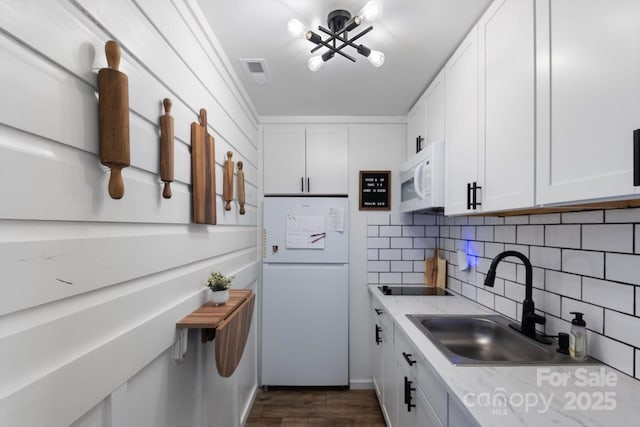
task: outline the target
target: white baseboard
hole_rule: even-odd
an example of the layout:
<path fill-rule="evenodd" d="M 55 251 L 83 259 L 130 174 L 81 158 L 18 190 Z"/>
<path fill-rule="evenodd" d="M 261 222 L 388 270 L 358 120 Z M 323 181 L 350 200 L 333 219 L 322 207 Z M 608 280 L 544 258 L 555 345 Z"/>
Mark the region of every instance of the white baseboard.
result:
<path fill-rule="evenodd" d="M 350 380 L 350 389 L 359 390 L 364 390 L 373 389 L 373 383 L 371 379 L 357 379 L 353 380 Z"/>

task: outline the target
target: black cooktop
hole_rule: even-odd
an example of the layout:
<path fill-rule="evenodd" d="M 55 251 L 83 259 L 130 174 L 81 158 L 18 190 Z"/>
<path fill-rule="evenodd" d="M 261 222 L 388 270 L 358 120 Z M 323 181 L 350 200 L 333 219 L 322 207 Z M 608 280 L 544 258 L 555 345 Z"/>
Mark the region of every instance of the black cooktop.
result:
<path fill-rule="evenodd" d="M 391 295 L 395 296 L 399 295 L 414 296 L 448 296 L 453 295 L 444 289 L 435 287 L 419 286 L 396 286 L 382 285 L 377 288 L 385 295 Z"/>

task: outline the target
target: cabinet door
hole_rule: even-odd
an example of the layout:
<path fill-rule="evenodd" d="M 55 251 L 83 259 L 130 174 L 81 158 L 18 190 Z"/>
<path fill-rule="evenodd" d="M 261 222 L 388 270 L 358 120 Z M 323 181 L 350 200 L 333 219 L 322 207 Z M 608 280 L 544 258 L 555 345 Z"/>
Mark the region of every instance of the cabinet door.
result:
<path fill-rule="evenodd" d="M 301 126 L 269 126 L 264 128 L 263 139 L 264 181 L 264 194 L 298 194 L 304 192 L 303 185 L 305 177 L 305 128 Z"/>
<path fill-rule="evenodd" d="M 391 319 L 383 319 L 382 326 L 382 337 L 383 375 L 383 392 L 383 410 L 385 413 L 388 427 L 398 426 L 397 419 L 397 392 L 395 372 L 395 364 L 393 336 L 393 323 Z"/>
<path fill-rule="evenodd" d="M 534 203 L 535 128 L 534 21 L 534 0 L 499 0 L 494 2 L 480 20 L 478 26 L 480 88 L 479 184 L 482 188 L 482 205 L 482 212 L 532 207 Z"/>
<path fill-rule="evenodd" d="M 383 371 L 382 338 L 382 328 L 380 316 L 384 315 L 380 308 L 376 307 L 373 303 L 375 301 L 372 297 L 372 335 L 373 333 L 372 346 L 373 372 L 372 377 L 374 388 L 380 402 L 383 402 L 382 388 L 383 376 Z"/>
<path fill-rule="evenodd" d="M 306 169 L 307 173 L 306 192 L 313 194 L 348 194 L 349 187 L 348 176 L 348 131 L 346 125 L 317 125 L 307 127 L 306 146 Z"/>
<path fill-rule="evenodd" d="M 475 26 L 461 44 L 445 66 L 445 132 L 446 136 L 445 153 L 446 162 L 445 197 L 445 215 L 468 213 L 467 207 L 467 184 L 477 181 L 478 171 L 478 103 L 479 98 L 477 25 Z"/>
<path fill-rule="evenodd" d="M 640 2 L 636 0 L 554 0 L 540 3 L 537 9 L 538 101 L 537 204 L 556 203 L 631 195 L 637 191 L 633 186 L 633 130 L 640 128 L 640 21 Z"/>
<path fill-rule="evenodd" d="M 409 158 L 413 155 L 418 152 L 418 143 L 422 149 L 426 144 L 426 100 L 425 96 L 422 96 L 411 109 L 407 117 L 407 158 Z M 418 142 L 419 138 L 421 142 Z"/>
<path fill-rule="evenodd" d="M 425 144 L 445 140 L 445 94 L 444 71 L 441 71 L 432 82 L 427 89 L 425 93 L 426 124 L 425 137 Z"/>
<path fill-rule="evenodd" d="M 417 388 L 415 379 L 406 368 L 404 360 L 396 359 L 396 377 L 397 399 L 397 425 L 400 427 L 413 427 L 417 426 Z"/>
<path fill-rule="evenodd" d="M 469 413 L 468 413 L 463 404 L 453 397 L 449 396 L 448 400 L 449 414 L 449 418 L 448 425 L 452 427 L 478 427 L 478 424 Z"/>

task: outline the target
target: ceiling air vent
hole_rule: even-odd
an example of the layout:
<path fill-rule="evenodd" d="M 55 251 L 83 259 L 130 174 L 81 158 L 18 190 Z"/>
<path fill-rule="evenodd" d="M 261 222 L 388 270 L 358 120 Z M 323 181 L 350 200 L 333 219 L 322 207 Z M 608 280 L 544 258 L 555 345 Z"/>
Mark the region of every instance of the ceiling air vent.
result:
<path fill-rule="evenodd" d="M 271 81 L 268 70 L 266 62 L 264 59 L 240 59 L 243 71 L 248 80 L 250 84 L 257 85 L 266 85 L 271 83 Z"/>

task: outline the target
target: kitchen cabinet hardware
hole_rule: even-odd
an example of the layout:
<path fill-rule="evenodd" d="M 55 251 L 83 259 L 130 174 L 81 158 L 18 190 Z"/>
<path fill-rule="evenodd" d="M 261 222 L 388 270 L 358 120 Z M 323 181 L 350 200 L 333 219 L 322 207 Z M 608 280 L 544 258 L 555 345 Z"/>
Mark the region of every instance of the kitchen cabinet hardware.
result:
<path fill-rule="evenodd" d="M 471 208 L 471 183 L 467 183 L 467 194 L 466 201 L 467 199 L 466 206 L 466 207 L 469 211 Z"/>
<path fill-rule="evenodd" d="M 311 178 L 307 177 L 307 192 L 310 192 L 310 179 Z"/>
<path fill-rule="evenodd" d="M 416 360 L 412 360 L 411 358 L 412 354 L 404 352 L 402 352 L 403 357 L 405 360 L 409 365 L 410 366 L 412 366 L 417 363 Z"/>
<path fill-rule="evenodd" d="M 379 309 L 380 308 L 375 308 L 374 310 L 378 316 L 383 314 L 383 310 Z"/>
<path fill-rule="evenodd" d="M 301 177 L 301 192 L 304 192 L 304 177 Z"/>
<path fill-rule="evenodd" d="M 412 392 L 416 390 L 413 386 L 412 388 L 413 381 L 410 381 L 406 375 L 404 378 L 404 402 L 407 406 L 407 411 L 411 413 L 411 408 L 415 408 L 417 406 L 416 405 L 412 403 L 413 398 L 411 394 Z"/>
<path fill-rule="evenodd" d="M 422 144 L 425 138 L 420 135 L 418 135 L 418 136 L 416 139 L 416 153 L 420 152 L 423 148 Z"/>
<path fill-rule="evenodd" d="M 633 133 L 634 137 L 633 144 L 633 153 L 634 163 L 633 168 L 634 182 L 634 186 L 640 186 L 640 129 L 636 129 Z"/>
<path fill-rule="evenodd" d="M 483 187 L 477 186 L 477 182 L 473 182 L 471 187 L 472 191 L 472 201 L 471 206 L 472 204 L 472 209 L 476 210 L 478 206 L 481 206 L 481 202 L 477 202 L 477 190 L 479 190 Z"/>
<path fill-rule="evenodd" d="M 380 335 L 380 333 L 382 330 L 381 326 L 375 325 L 375 337 L 376 345 L 380 345 L 381 342 L 382 344 L 382 339 Z"/>

